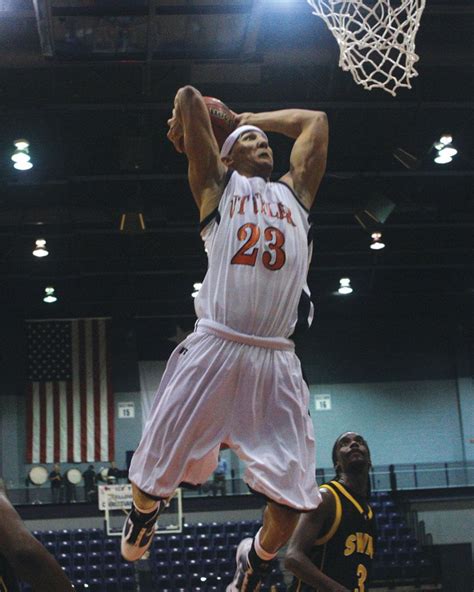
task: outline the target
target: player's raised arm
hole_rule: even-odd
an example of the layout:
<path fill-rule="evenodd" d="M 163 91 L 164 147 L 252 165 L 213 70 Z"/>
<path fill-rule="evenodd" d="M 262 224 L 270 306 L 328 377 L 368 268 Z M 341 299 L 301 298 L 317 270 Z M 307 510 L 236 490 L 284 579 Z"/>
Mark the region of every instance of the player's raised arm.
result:
<path fill-rule="evenodd" d="M 328 145 L 328 126 L 327 117 L 325 112 L 300 109 L 287 109 L 278 111 L 259 113 L 242 113 L 237 116 L 237 125 L 253 124 L 267 132 L 275 132 L 280 133 L 296 140 L 291 153 L 290 162 L 290 171 L 281 178 L 292 187 L 308 209 L 312 206 L 318 189 L 326 168 L 326 164 Z"/>
<path fill-rule="evenodd" d="M 61 567 L 54 558 L 34 537 L 26 528 L 17 513 L 4 494 L 0 490 L 0 553 L 6 558 L 16 577 L 21 580 L 30 584 L 33 592 L 72 592 L 74 589 Z"/>
<path fill-rule="evenodd" d="M 350 592 L 345 587 L 339 584 L 315 566 L 311 559 L 311 554 L 314 542 L 329 530 L 335 516 L 335 503 L 333 494 L 322 487 L 321 491 L 322 501 L 317 509 L 302 515 L 289 543 L 285 559 L 285 567 L 301 581 L 322 592 Z M 300 589 L 292 585 L 289 590 Z"/>
<path fill-rule="evenodd" d="M 175 97 L 173 116 L 168 122 L 170 129 L 167 136 L 173 143 L 178 151 L 185 152 L 188 159 L 188 174 L 190 186 L 195 200 L 200 210 L 201 220 L 205 217 L 217 206 L 222 193 L 226 171 L 227 170 L 220 157 L 218 145 L 212 130 L 209 114 L 201 93 L 192 86 L 186 86 L 179 89 Z"/>

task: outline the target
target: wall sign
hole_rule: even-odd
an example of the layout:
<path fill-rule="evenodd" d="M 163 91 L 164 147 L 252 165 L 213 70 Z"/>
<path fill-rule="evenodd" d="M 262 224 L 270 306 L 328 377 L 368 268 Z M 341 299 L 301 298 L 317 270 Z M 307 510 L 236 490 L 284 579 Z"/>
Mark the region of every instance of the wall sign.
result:
<path fill-rule="evenodd" d="M 135 417 L 135 403 L 133 402 L 119 402 L 118 405 L 118 418 L 130 419 Z"/>
<path fill-rule="evenodd" d="M 323 411 L 332 409 L 331 398 L 331 394 L 315 394 L 314 397 L 314 407 L 315 411 Z"/>

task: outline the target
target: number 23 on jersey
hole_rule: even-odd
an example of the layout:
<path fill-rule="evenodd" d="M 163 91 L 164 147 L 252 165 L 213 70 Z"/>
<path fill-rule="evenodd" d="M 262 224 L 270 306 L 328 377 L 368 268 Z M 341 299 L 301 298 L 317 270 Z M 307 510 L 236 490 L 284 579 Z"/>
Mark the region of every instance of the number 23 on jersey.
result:
<path fill-rule="evenodd" d="M 238 228 L 237 235 L 238 240 L 244 243 L 233 256 L 230 264 L 254 266 L 259 255 L 259 247 L 257 245 L 261 235 L 261 231 L 258 225 L 251 223 L 247 223 Z M 263 235 L 265 242 L 265 247 L 262 256 L 263 265 L 269 270 L 274 271 L 281 269 L 285 263 L 286 259 L 286 255 L 284 250 L 285 236 L 279 229 L 270 226 L 264 228 Z"/>

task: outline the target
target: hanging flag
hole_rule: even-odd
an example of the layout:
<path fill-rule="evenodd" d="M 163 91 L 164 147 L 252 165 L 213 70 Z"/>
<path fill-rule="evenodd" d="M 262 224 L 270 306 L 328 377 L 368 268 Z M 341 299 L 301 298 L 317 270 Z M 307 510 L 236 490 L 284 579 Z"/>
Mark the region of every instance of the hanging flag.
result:
<path fill-rule="evenodd" d="M 27 321 L 27 443 L 27 463 L 80 462 L 109 461 L 114 459 L 114 406 L 111 385 L 107 333 L 108 322 L 104 319 L 77 319 L 69 320 Z"/>

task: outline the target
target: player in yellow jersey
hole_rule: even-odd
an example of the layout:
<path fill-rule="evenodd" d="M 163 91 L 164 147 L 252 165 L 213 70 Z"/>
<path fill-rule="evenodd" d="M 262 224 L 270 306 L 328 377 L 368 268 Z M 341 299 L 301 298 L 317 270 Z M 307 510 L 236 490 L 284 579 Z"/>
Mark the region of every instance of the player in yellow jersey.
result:
<path fill-rule="evenodd" d="M 369 489 L 368 471 L 371 465 L 370 452 L 367 444 L 362 436 L 354 432 L 346 432 L 337 439 L 333 447 L 332 458 L 336 473 L 335 479 L 321 486 L 322 504 L 315 510 L 302 515 L 288 546 L 285 565 L 295 576 L 288 592 L 367 592 L 371 567 L 374 555 L 375 529 L 373 512 L 368 503 Z"/>

